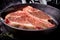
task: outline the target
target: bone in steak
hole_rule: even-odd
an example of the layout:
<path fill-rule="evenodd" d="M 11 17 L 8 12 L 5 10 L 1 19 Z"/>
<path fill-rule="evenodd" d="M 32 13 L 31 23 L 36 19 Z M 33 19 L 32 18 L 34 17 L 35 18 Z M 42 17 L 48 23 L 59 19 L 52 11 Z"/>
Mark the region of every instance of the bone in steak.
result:
<path fill-rule="evenodd" d="M 28 6 L 24 8 L 23 7 L 23 11 L 19 10 L 17 10 L 16 12 L 8 13 L 10 14 L 6 15 L 5 20 L 6 23 L 11 26 L 19 26 L 17 27 L 21 28 L 34 29 L 45 29 L 50 28 L 55 26 L 55 25 L 50 23 L 48 20 L 51 19 L 48 15 L 46 15 L 41 11 L 32 7 Z M 26 10 L 25 11 L 25 9 L 26 9 Z M 40 16 L 40 14 L 41 14 L 41 15 Z"/>

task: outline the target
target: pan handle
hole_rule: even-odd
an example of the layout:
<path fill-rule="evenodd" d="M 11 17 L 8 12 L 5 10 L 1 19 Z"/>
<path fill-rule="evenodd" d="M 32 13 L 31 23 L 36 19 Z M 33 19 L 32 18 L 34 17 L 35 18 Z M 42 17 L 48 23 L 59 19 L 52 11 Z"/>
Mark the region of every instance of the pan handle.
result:
<path fill-rule="evenodd" d="M 0 16 L 0 32 L 1 30 L 2 34 L 6 34 L 4 33 L 8 32 L 6 28 L 4 26 L 2 22 L 3 20 Z"/>

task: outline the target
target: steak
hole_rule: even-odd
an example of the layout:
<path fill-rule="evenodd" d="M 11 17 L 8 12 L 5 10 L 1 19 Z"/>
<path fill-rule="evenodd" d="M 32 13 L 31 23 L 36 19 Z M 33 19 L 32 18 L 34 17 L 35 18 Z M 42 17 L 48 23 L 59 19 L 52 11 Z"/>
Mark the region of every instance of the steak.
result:
<path fill-rule="evenodd" d="M 5 18 L 5 21 L 9 25 L 11 26 L 19 27 L 19 28 L 25 28 L 25 29 L 47 29 L 48 28 L 54 27 L 55 25 L 51 23 L 48 20 L 51 19 L 48 15 L 46 15 L 44 13 L 37 9 L 33 8 L 33 7 L 27 6 L 27 7 L 23 8 L 23 11 L 20 10 L 17 10 L 17 11 L 7 14 Z M 42 14 L 40 15 L 40 14 Z M 43 15 L 41 16 L 41 15 Z M 26 9 L 26 10 L 25 9 Z"/>

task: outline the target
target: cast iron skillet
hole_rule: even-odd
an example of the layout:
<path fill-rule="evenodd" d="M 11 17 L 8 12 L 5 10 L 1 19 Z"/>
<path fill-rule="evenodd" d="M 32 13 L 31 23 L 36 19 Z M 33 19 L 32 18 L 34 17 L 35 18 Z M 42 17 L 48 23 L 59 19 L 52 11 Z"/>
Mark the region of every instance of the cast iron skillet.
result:
<path fill-rule="evenodd" d="M 58 26 L 60 22 L 60 10 L 51 6 L 42 4 L 33 4 L 35 3 L 29 4 L 24 4 L 18 3 L 14 3 L 12 4 L 11 4 L 4 9 L 0 12 L 0 21 L 2 22 L 6 29 L 12 33 L 19 33 L 17 34 L 21 33 L 20 34 L 24 33 L 28 33 L 27 34 L 31 32 L 32 33 L 37 32 L 41 32 L 39 33 L 44 32 L 42 33 L 46 32 L 50 32 L 56 29 Z M 56 24 L 57 25 L 53 28 L 50 28 L 46 30 L 34 30 L 22 29 L 21 27 L 21 29 L 13 27 L 10 26 L 5 23 L 4 20 L 5 17 L 8 13 L 9 12 L 13 10 L 19 9 L 20 6 L 20 8 L 26 6 L 29 5 L 33 7 L 41 10 L 45 12 L 52 17 L 54 21 Z"/>

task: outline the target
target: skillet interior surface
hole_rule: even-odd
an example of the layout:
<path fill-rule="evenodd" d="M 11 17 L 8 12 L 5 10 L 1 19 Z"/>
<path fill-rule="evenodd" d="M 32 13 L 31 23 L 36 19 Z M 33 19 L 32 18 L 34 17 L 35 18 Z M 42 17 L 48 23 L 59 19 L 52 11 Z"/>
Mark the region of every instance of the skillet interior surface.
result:
<path fill-rule="evenodd" d="M 1 16 L 4 20 L 5 18 L 5 17 L 9 12 L 19 10 L 19 6 L 21 10 L 21 7 L 25 7 L 25 6 L 29 5 L 33 7 L 41 10 L 45 12 L 49 15 L 53 17 L 56 21 L 57 26 L 58 25 L 60 21 L 59 18 L 60 20 L 60 13 L 59 15 L 60 11 L 59 10 L 55 8 L 48 5 L 36 4 L 21 4 L 15 5 L 16 4 L 12 5 L 4 10 L 2 10 L 3 12 L 2 11 Z"/>

